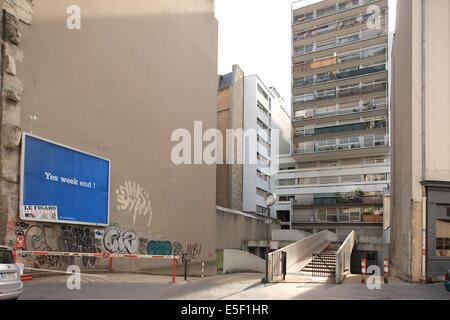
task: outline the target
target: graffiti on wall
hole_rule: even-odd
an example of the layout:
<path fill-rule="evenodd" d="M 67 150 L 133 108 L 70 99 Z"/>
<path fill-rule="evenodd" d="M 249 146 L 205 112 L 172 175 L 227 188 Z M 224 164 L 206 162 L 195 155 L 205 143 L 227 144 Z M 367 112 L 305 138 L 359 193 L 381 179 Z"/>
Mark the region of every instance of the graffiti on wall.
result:
<path fill-rule="evenodd" d="M 149 228 L 151 224 L 152 216 L 152 210 L 151 206 L 150 195 L 139 183 L 127 181 L 116 190 L 117 211 L 123 212 L 132 216 L 133 220 L 133 224 L 135 225 L 138 217 L 145 217 L 147 222 L 147 227 Z"/>
<path fill-rule="evenodd" d="M 39 225 L 35 224 L 31 225 L 24 222 L 17 222 L 15 226 L 16 246 L 14 246 L 18 249 L 36 251 L 53 251 L 76 252 L 83 252 L 96 253 L 101 252 L 100 243 L 95 238 L 94 231 L 86 227 L 70 226 L 57 226 Z M 78 258 L 72 257 L 46 256 L 28 256 L 27 261 L 36 268 L 49 267 L 63 267 L 64 265 L 75 264 L 75 259 L 81 259 L 82 265 L 86 268 L 94 267 L 97 261 L 95 257 L 87 257 Z"/>
<path fill-rule="evenodd" d="M 105 249 L 111 253 L 122 253 L 133 254 L 138 253 L 139 247 L 139 243 L 136 234 L 133 230 L 122 230 L 116 227 L 111 227 L 106 230 L 103 239 L 103 244 Z"/>
<path fill-rule="evenodd" d="M 172 255 L 172 243 L 169 241 L 150 241 L 147 246 L 147 253 L 150 255 Z"/>
<path fill-rule="evenodd" d="M 61 227 L 62 232 L 59 238 L 60 245 L 60 249 L 64 252 L 75 252 L 96 253 L 100 253 L 102 248 L 99 248 L 98 243 L 95 236 L 95 230 L 92 230 L 86 227 L 81 227 L 75 226 L 65 225 Z M 82 261 L 85 268 L 94 267 L 97 261 L 96 257 L 82 257 Z M 74 262 L 74 257 L 70 257 L 68 264 Z"/>
<path fill-rule="evenodd" d="M 195 242 L 184 244 L 177 241 L 173 242 L 166 240 L 155 240 L 148 234 L 143 237 L 138 237 L 136 231 L 130 228 L 120 227 L 116 224 L 104 230 L 98 230 L 93 227 L 70 225 L 53 225 L 29 223 L 20 221 L 14 224 L 14 229 L 11 224 L 8 229 L 13 230 L 11 235 L 15 237 L 15 247 L 19 249 L 33 251 L 74 252 L 101 253 L 106 251 L 113 253 L 160 255 L 171 255 L 180 256 L 180 262 L 198 260 L 202 252 L 202 244 Z M 25 262 L 35 268 L 64 268 L 68 265 L 78 265 L 85 268 L 94 268 L 102 258 L 88 257 L 44 256 L 25 255 Z"/>
<path fill-rule="evenodd" d="M 190 261 L 198 259 L 202 252 L 202 245 L 198 243 L 190 243 L 185 247 L 179 242 L 174 242 L 172 247 L 173 249 L 172 253 L 173 255 L 181 257 L 183 264 L 186 260 Z"/>

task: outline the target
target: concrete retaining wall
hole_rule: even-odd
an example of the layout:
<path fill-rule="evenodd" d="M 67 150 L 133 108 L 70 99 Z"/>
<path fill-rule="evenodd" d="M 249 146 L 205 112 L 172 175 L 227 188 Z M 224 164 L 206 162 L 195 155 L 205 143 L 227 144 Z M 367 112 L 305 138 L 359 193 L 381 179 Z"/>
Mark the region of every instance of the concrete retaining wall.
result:
<path fill-rule="evenodd" d="M 225 249 L 223 253 L 223 273 L 244 272 L 242 271 L 255 272 L 265 272 L 265 260 L 258 257 L 245 251 L 238 250 L 232 249 Z"/>

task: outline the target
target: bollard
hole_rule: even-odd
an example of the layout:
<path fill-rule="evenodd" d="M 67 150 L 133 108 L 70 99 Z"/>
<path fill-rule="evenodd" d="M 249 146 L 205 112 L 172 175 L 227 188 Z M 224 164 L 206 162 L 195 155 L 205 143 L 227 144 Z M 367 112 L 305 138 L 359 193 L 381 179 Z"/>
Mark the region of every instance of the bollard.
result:
<path fill-rule="evenodd" d="M 204 261 L 202 261 L 202 262 L 201 277 L 204 278 L 204 265 L 205 267 Z"/>
<path fill-rule="evenodd" d="M 388 258 L 384 258 L 384 283 L 387 284 L 388 284 L 389 268 L 388 262 Z"/>
<path fill-rule="evenodd" d="M 366 282 L 365 278 L 366 272 L 366 258 L 362 258 L 361 263 L 361 267 L 362 279 L 362 283 L 365 283 Z"/>
<path fill-rule="evenodd" d="M 111 256 L 109 259 L 109 272 L 113 272 L 113 259 Z"/>
<path fill-rule="evenodd" d="M 172 283 L 175 283 L 176 281 L 176 276 L 177 270 L 176 265 L 177 261 L 176 258 L 173 258 L 172 263 Z"/>
<path fill-rule="evenodd" d="M 187 258 L 184 258 L 184 281 L 187 281 Z"/>

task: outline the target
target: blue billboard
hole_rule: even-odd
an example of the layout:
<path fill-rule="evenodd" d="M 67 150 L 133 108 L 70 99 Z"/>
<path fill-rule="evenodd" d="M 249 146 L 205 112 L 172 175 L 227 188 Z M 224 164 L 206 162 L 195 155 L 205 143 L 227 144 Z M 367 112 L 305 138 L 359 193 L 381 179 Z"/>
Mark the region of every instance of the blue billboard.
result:
<path fill-rule="evenodd" d="M 110 172 L 110 161 L 72 148 L 55 143 L 39 137 L 24 133 L 22 141 L 20 213 L 22 220 L 107 226 L 109 222 L 109 194 Z"/>

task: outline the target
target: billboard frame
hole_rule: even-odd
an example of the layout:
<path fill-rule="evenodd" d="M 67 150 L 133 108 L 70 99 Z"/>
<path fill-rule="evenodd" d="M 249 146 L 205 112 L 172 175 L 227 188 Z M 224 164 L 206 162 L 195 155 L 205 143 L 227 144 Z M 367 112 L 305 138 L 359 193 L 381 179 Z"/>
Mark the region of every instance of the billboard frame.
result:
<path fill-rule="evenodd" d="M 80 225 L 102 227 L 108 227 L 110 223 L 110 211 L 111 167 L 111 160 L 92 153 L 86 152 L 76 148 L 68 146 L 34 134 L 23 132 L 22 135 L 21 145 L 20 168 L 20 184 L 19 207 L 19 218 L 24 221 L 46 223 L 63 224 Z M 26 218 L 23 211 L 24 203 L 23 205 L 24 197 L 24 182 L 25 160 L 26 153 L 25 148 L 25 143 L 26 137 L 31 137 L 54 145 L 73 151 L 92 157 L 108 162 L 108 195 L 107 216 L 107 220 L 105 224 L 103 224 L 65 220 L 59 220 L 54 221 L 31 218 Z"/>

